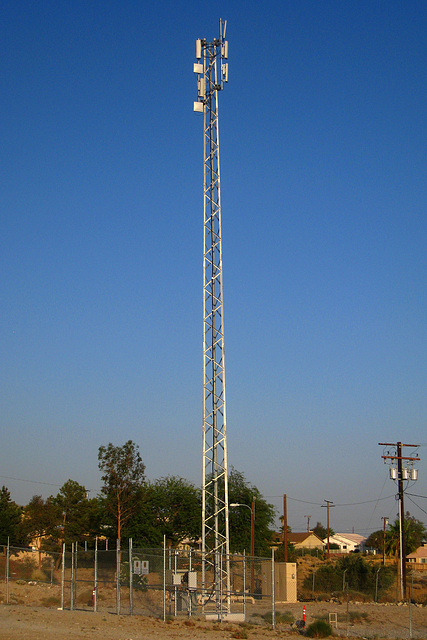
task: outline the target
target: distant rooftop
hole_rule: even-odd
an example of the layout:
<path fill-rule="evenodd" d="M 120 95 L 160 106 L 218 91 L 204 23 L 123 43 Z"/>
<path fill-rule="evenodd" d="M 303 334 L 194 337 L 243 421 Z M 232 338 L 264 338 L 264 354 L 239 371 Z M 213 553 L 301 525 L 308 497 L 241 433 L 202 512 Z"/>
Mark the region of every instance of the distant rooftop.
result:
<path fill-rule="evenodd" d="M 366 540 L 366 537 L 363 536 L 359 534 L 351 533 L 337 533 L 333 536 L 348 540 L 356 544 L 360 544 Z"/>

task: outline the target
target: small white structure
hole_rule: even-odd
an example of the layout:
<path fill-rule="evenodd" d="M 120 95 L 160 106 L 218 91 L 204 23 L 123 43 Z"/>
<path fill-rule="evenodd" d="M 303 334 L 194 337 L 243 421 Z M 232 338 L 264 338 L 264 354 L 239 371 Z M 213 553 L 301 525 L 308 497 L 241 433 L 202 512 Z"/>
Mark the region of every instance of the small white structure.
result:
<path fill-rule="evenodd" d="M 365 544 L 366 538 L 358 534 L 350 533 L 337 533 L 329 537 L 329 543 L 330 545 L 334 544 L 339 546 L 339 550 L 336 550 L 337 553 L 348 553 L 356 551 L 361 551 L 362 553 L 365 549 Z M 326 537 L 323 542 L 326 546 L 328 541 Z M 335 550 L 331 550 L 332 553 Z"/>

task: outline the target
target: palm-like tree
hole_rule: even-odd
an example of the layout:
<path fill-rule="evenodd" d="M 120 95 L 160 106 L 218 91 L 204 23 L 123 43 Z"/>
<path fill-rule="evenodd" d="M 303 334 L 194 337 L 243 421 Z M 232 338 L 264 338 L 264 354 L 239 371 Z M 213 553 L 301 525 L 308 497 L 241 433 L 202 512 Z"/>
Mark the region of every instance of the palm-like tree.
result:
<path fill-rule="evenodd" d="M 427 533 L 424 524 L 412 516 L 407 511 L 403 524 L 403 528 L 405 539 L 406 554 L 410 553 L 418 548 L 421 544 Z M 399 519 L 396 519 L 394 523 L 390 525 L 386 532 L 385 545 L 386 555 L 398 557 L 400 550 L 400 532 Z"/>

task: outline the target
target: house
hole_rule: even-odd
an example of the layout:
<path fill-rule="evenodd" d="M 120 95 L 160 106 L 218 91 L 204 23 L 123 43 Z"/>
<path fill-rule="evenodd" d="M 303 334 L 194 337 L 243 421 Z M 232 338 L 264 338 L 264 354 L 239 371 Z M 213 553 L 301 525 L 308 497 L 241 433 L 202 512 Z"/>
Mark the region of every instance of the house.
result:
<path fill-rule="evenodd" d="M 323 549 L 324 545 L 321 539 L 311 531 L 309 532 L 300 533 L 294 532 L 288 532 L 287 537 L 287 541 L 294 546 L 295 549 Z M 273 537 L 277 545 L 279 544 L 283 544 L 284 538 L 284 533 L 276 534 Z"/>
<path fill-rule="evenodd" d="M 303 549 L 301 548 L 310 549 L 323 549 L 324 545 L 321 539 L 316 534 L 311 531 L 303 533 L 294 533 L 292 532 L 288 533 L 287 538 L 288 542 L 292 544 L 295 549 Z"/>
<path fill-rule="evenodd" d="M 337 553 L 348 553 L 358 551 L 364 551 L 365 549 L 364 542 L 365 544 L 366 538 L 358 534 L 350 533 L 337 533 L 329 537 L 329 544 L 332 545 L 333 544 L 338 546 L 338 550 L 335 550 Z M 326 546 L 328 541 L 326 537 L 323 542 Z M 330 550 L 333 552 L 334 550 Z"/>
<path fill-rule="evenodd" d="M 406 555 L 406 562 L 411 563 L 427 564 L 427 543 L 425 543 L 415 551 L 410 554 Z"/>

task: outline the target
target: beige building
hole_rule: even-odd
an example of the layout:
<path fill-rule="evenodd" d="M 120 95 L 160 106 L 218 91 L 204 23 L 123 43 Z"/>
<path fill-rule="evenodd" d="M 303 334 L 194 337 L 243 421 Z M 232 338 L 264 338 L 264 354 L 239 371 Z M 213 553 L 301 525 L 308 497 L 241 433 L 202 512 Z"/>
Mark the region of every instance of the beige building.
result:
<path fill-rule="evenodd" d="M 288 542 L 292 544 L 296 549 L 323 549 L 324 545 L 323 541 L 315 534 L 311 530 L 310 532 L 300 533 L 295 533 L 291 532 L 287 534 L 287 538 Z M 283 540 L 283 533 L 282 535 L 282 542 Z"/>

